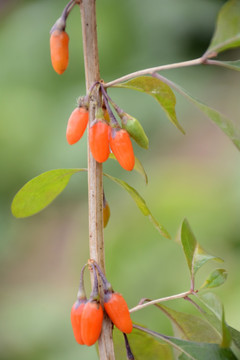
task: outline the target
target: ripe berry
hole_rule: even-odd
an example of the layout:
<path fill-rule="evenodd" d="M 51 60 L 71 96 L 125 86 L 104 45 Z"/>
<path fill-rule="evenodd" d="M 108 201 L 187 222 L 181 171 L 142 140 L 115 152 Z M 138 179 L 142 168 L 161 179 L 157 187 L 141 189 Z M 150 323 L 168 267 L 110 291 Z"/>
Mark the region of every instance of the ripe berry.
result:
<path fill-rule="evenodd" d="M 81 325 L 82 313 L 84 308 L 87 301 L 86 299 L 84 300 L 77 300 L 72 307 L 71 312 L 71 321 L 73 332 L 75 339 L 78 343 L 82 345 L 84 344 L 81 334 Z"/>
<path fill-rule="evenodd" d="M 109 156 L 110 151 L 109 148 L 109 126 L 106 122 L 102 121 L 97 121 L 90 127 L 89 132 L 89 144 L 91 152 L 94 158 L 97 162 L 101 163 L 107 160 Z"/>
<path fill-rule="evenodd" d="M 120 293 L 109 293 L 105 295 L 104 303 L 104 307 L 109 317 L 115 326 L 121 331 L 125 333 L 131 333 L 133 327 L 132 322 L 127 304 L 125 300 Z"/>
<path fill-rule="evenodd" d="M 69 56 L 68 49 L 69 38 L 67 33 L 63 30 L 56 29 L 51 33 L 50 42 L 50 49 L 52 65 L 54 69 L 58 74 L 62 74 L 66 69 L 68 65 Z"/>
<path fill-rule="evenodd" d="M 75 143 L 80 140 L 86 129 L 88 123 L 89 117 L 88 111 L 83 107 L 78 107 L 74 109 L 69 118 L 66 133 L 66 137 L 69 144 L 71 145 Z"/>
<path fill-rule="evenodd" d="M 119 163 L 125 170 L 129 171 L 133 170 L 135 162 L 135 159 L 132 144 L 128 133 L 125 129 L 112 128 L 111 131 L 110 136 L 110 140 L 109 140 L 112 151 Z"/>
<path fill-rule="evenodd" d="M 98 339 L 100 335 L 102 327 L 103 317 L 103 311 L 102 307 L 98 301 L 94 300 L 87 302 L 83 309 L 81 320 L 81 337 L 85 345 L 90 346 L 94 344 Z"/>

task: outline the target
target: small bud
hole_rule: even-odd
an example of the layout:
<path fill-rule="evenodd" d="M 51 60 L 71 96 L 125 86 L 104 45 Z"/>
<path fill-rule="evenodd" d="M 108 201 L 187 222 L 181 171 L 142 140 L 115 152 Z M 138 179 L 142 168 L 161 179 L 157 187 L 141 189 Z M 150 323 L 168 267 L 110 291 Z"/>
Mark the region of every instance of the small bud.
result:
<path fill-rule="evenodd" d="M 122 126 L 136 142 L 137 144 L 145 149 L 148 149 L 149 143 L 148 137 L 147 136 L 142 126 L 139 121 L 135 118 L 125 113 L 124 114 L 121 118 Z"/>

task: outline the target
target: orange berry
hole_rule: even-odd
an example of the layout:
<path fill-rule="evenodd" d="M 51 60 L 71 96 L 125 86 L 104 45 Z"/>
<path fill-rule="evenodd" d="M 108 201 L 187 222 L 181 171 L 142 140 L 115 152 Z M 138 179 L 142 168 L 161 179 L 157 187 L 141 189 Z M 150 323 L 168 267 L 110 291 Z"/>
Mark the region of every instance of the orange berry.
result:
<path fill-rule="evenodd" d="M 124 333 L 131 333 L 133 327 L 132 322 L 127 304 L 125 300 L 121 294 L 117 293 L 110 293 L 106 295 L 106 299 L 104 301 L 104 307 L 109 317 L 113 323 L 118 329 Z"/>
<path fill-rule="evenodd" d="M 125 170 L 129 171 L 133 170 L 135 162 L 135 159 L 132 144 L 128 133 L 125 129 L 112 128 L 111 131 L 110 136 L 110 140 L 109 140 L 112 151 L 119 163 Z"/>
<path fill-rule="evenodd" d="M 82 339 L 81 332 L 81 323 L 82 313 L 85 306 L 87 300 L 77 300 L 72 307 L 71 312 L 71 321 L 73 332 L 75 339 L 79 344 L 83 345 L 84 343 Z"/>
<path fill-rule="evenodd" d="M 89 132 L 89 144 L 91 152 L 94 158 L 97 162 L 101 163 L 107 160 L 109 156 L 110 151 L 109 148 L 109 125 L 105 122 L 101 121 L 97 121 L 90 127 Z"/>
<path fill-rule="evenodd" d="M 69 57 L 68 49 L 69 37 L 67 33 L 65 31 L 56 29 L 52 33 L 50 39 L 50 49 L 52 65 L 54 69 L 58 74 L 62 74 L 66 69 L 68 65 Z"/>
<path fill-rule="evenodd" d="M 94 344 L 98 339 L 100 335 L 102 327 L 103 317 L 103 310 L 101 305 L 95 300 L 91 301 L 88 301 L 84 307 L 82 314 L 81 323 L 81 336 L 83 341 L 85 345 L 90 346 Z"/>
<path fill-rule="evenodd" d="M 86 129 L 88 123 L 89 117 L 88 111 L 83 107 L 79 107 L 74 109 L 69 118 L 66 133 L 66 137 L 69 144 L 71 145 L 75 143 L 80 140 Z"/>

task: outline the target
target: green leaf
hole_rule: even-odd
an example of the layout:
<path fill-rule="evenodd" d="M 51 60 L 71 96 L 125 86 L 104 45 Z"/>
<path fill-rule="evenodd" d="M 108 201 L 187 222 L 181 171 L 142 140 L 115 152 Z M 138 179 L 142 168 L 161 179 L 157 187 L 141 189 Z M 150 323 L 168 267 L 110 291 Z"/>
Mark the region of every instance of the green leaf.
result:
<path fill-rule="evenodd" d="M 138 326 L 137 327 L 138 329 L 142 329 L 142 331 L 146 331 L 147 333 L 152 335 L 172 346 L 183 353 L 180 358 L 181 359 L 204 360 L 237 360 L 236 356 L 233 353 L 230 348 L 223 348 L 216 344 L 212 344 L 200 342 L 196 342 L 184 340 L 169 336 L 163 335 L 151 330 Z"/>
<path fill-rule="evenodd" d="M 12 203 L 11 207 L 12 213 L 15 217 L 20 218 L 31 216 L 37 213 L 42 210 L 52 202 L 64 189 L 67 185 L 72 175 L 80 171 L 86 171 L 86 169 L 57 169 L 48 171 L 34 178 L 25 184 L 18 192 L 15 196 Z"/>
<path fill-rule="evenodd" d="M 161 76 L 157 74 L 155 75 L 159 77 L 165 81 L 177 91 L 181 94 L 187 99 L 191 102 L 210 118 L 232 141 L 239 150 L 240 150 L 240 128 L 232 121 L 214 109 L 211 108 L 193 97 L 182 88 L 176 84 Z"/>
<path fill-rule="evenodd" d="M 225 269 L 216 269 L 216 270 L 212 272 L 208 278 L 207 278 L 205 282 L 201 287 L 202 289 L 211 288 L 217 287 L 221 285 L 226 281 L 227 277 L 227 273 Z"/>
<path fill-rule="evenodd" d="M 191 275 L 193 277 L 196 273 L 207 261 L 212 260 L 221 261 L 222 263 L 222 259 L 219 258 L 209 254 L 203 250 L 197 241 L 187 220 L 188 219 L 184 219 L 181 228 L 181 241 L 187 262 Z"/>
<path fill-rule="evenodd" d="M 140 174 L 144 179 L 146 184 L 148 184 L 148 177 L 146 172 L 142 164 L 139 159 L 135 156 L 135 163 L 134 167 L 133 171 L 134 170 Z M 113 159 L 117 161 L 115 155 L 112 153 L 110 153 L 109 158 Z"/>
<path fill-rule="evenodd" d="M 212 54 L 221 52 L 228 49 L 240 46 L 240 0 L 230 0 L 225 4 L 223 5 L 219 13 L 215 30 L 214 35 L 208 49 L 207 50 L 205 55 L 209 57 Z"/>
<path fill-rule="evenodd" d="M 215 294 L 211 293 L 206 293 L 204 294 L 199 294 L 195 295 L 196 297 L 201 303 L 205 307 L 205 311 L 203 312 L 202 313 L 205 318 L 211 323 L 221 336 L 222 338 L 221 346 L 225 348 L 229 347 L 231 343 L 231 333 L 225 321 L 225 317 L 224 310 L 223 306 L 220 301 Z"/>
<path fill-rule="evenodd" d="M 237 330 L 229 326 L 228 327 L 228 328 L 232 337 L 233 342 L 234 342 L 238 349 L 240 349 L 240 332 Z"/>
<path fill-rule="evenodd" d="M 221 344 L 222 339 L 218 332 L 205 320 L 197 316 L 189 314 L 176 311 L 161 304 L 157 304 L 157 307 L 160 308 L 171 321 L 180 334 L 182 339 L 198 342 L 214 343 Z"/>
<path fill-rule="evenodd" d="M 114 86 L 117 87 L 126 88 L 135 90 L 146 93 L 154 97 L 162 107 L 170 121 L 184 134 L 185 133 L 183 129 L 179 123 L 177 119 L 175 110 L 176 100 L 175 96 L 171 89 L 167 84 L 160 80 L 152 77 L 146 76 L 141 76 L 128 81 Z"/>
<path fill-rule="evenodd" d="M 169 234 L 165 228 L 157 222 L 157 221 L 153 216 L 147 206 L 145 201 L 136 190 L 124 181 L 112 176 L 105 173 L 104 174 L 105 176 L 122 187 L 122 188 L 128 192 L 140 210 L 144 216 L 148 216 L 148 217 L 153 224 L 160 233 L 160 234 L 166 238 L 170 239 L 171 238 Z"/>
<path fill-rule="evenodd" d="M 127 335 L 130 346 L 133 354 L 136 360 L 174 360 L 171 348 L 169 345 L 160 343 L 151 336 L 136 329 L 133 329 L 132 333 Z M 126 352 L 123 335 L 118 329 L 114 328 L 113 335 L 114 347 L 116 360 L 120 360 L 127 359 Z"/>

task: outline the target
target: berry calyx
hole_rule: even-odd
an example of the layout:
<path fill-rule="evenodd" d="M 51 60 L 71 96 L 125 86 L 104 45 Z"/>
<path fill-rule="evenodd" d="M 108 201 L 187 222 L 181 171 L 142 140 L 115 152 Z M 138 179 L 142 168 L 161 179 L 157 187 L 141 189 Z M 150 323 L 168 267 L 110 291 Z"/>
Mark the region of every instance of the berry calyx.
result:
<path fill-rule="evenodd" d="M 118 329 L 124 333 L 131 333 L 133 327 L 132 322 L 127 304 L 125 300 L 122 295 L 116 292 L 110 293 L 110 292 L 104 295 L 104 307 L 109 317 L 113 323 Z"/>
<path fill-rule="evenodd" d="M 97 120 L 91 126 L 89 130 L 89 144 L 91 152 L 94 158 L 97 162 L 101 163 L 107 160 L 109 156 L 110 151 L 109 148 L 109 126 L 105 121 Z"/>
<path fill-rule="evenodd" d="M 133 170 L 135 163 L 135 159 L 132 145 L 129 134 L 126 130 L 118 128 L 112 128 L 110 133 L 110 137 L 109 141 L 110 145 L 112 151 L 119 163 L 125 170 L 129 171 Z"/>
<path fill-rule="evenodd" d="M 88 110 L 84 107 L 78 107 L 74 109 L 69 118 L 67 126 L 66 135 L 67 140 L 70 145 L 74 144 L 80 140 L 84 133 L 86 129 L 89 119 L 89 115 Z"/>
<path fill-rule="evenodd" d="M 55 29 L 51 34 L 50 39 L 50 49 L 51 59 L 52 65 L 54 69 L 58 74 L 62 74 L 67 68 L 69 59 L 69 53 L 68 49 L 69 39 L 68 34 L 63 30 L 59 29 Z"/>
<path fill-rule="evenodd" d="M 89 300 L 85 305 L 82 312 L 81 321 L 81 338 L 85 345 L 90 346 L 94 344 L 98 339 L 100 335 L 102 327 L 103 317 L 103 311 L 102 307 L 98 301 L 96 300 Z"/>

